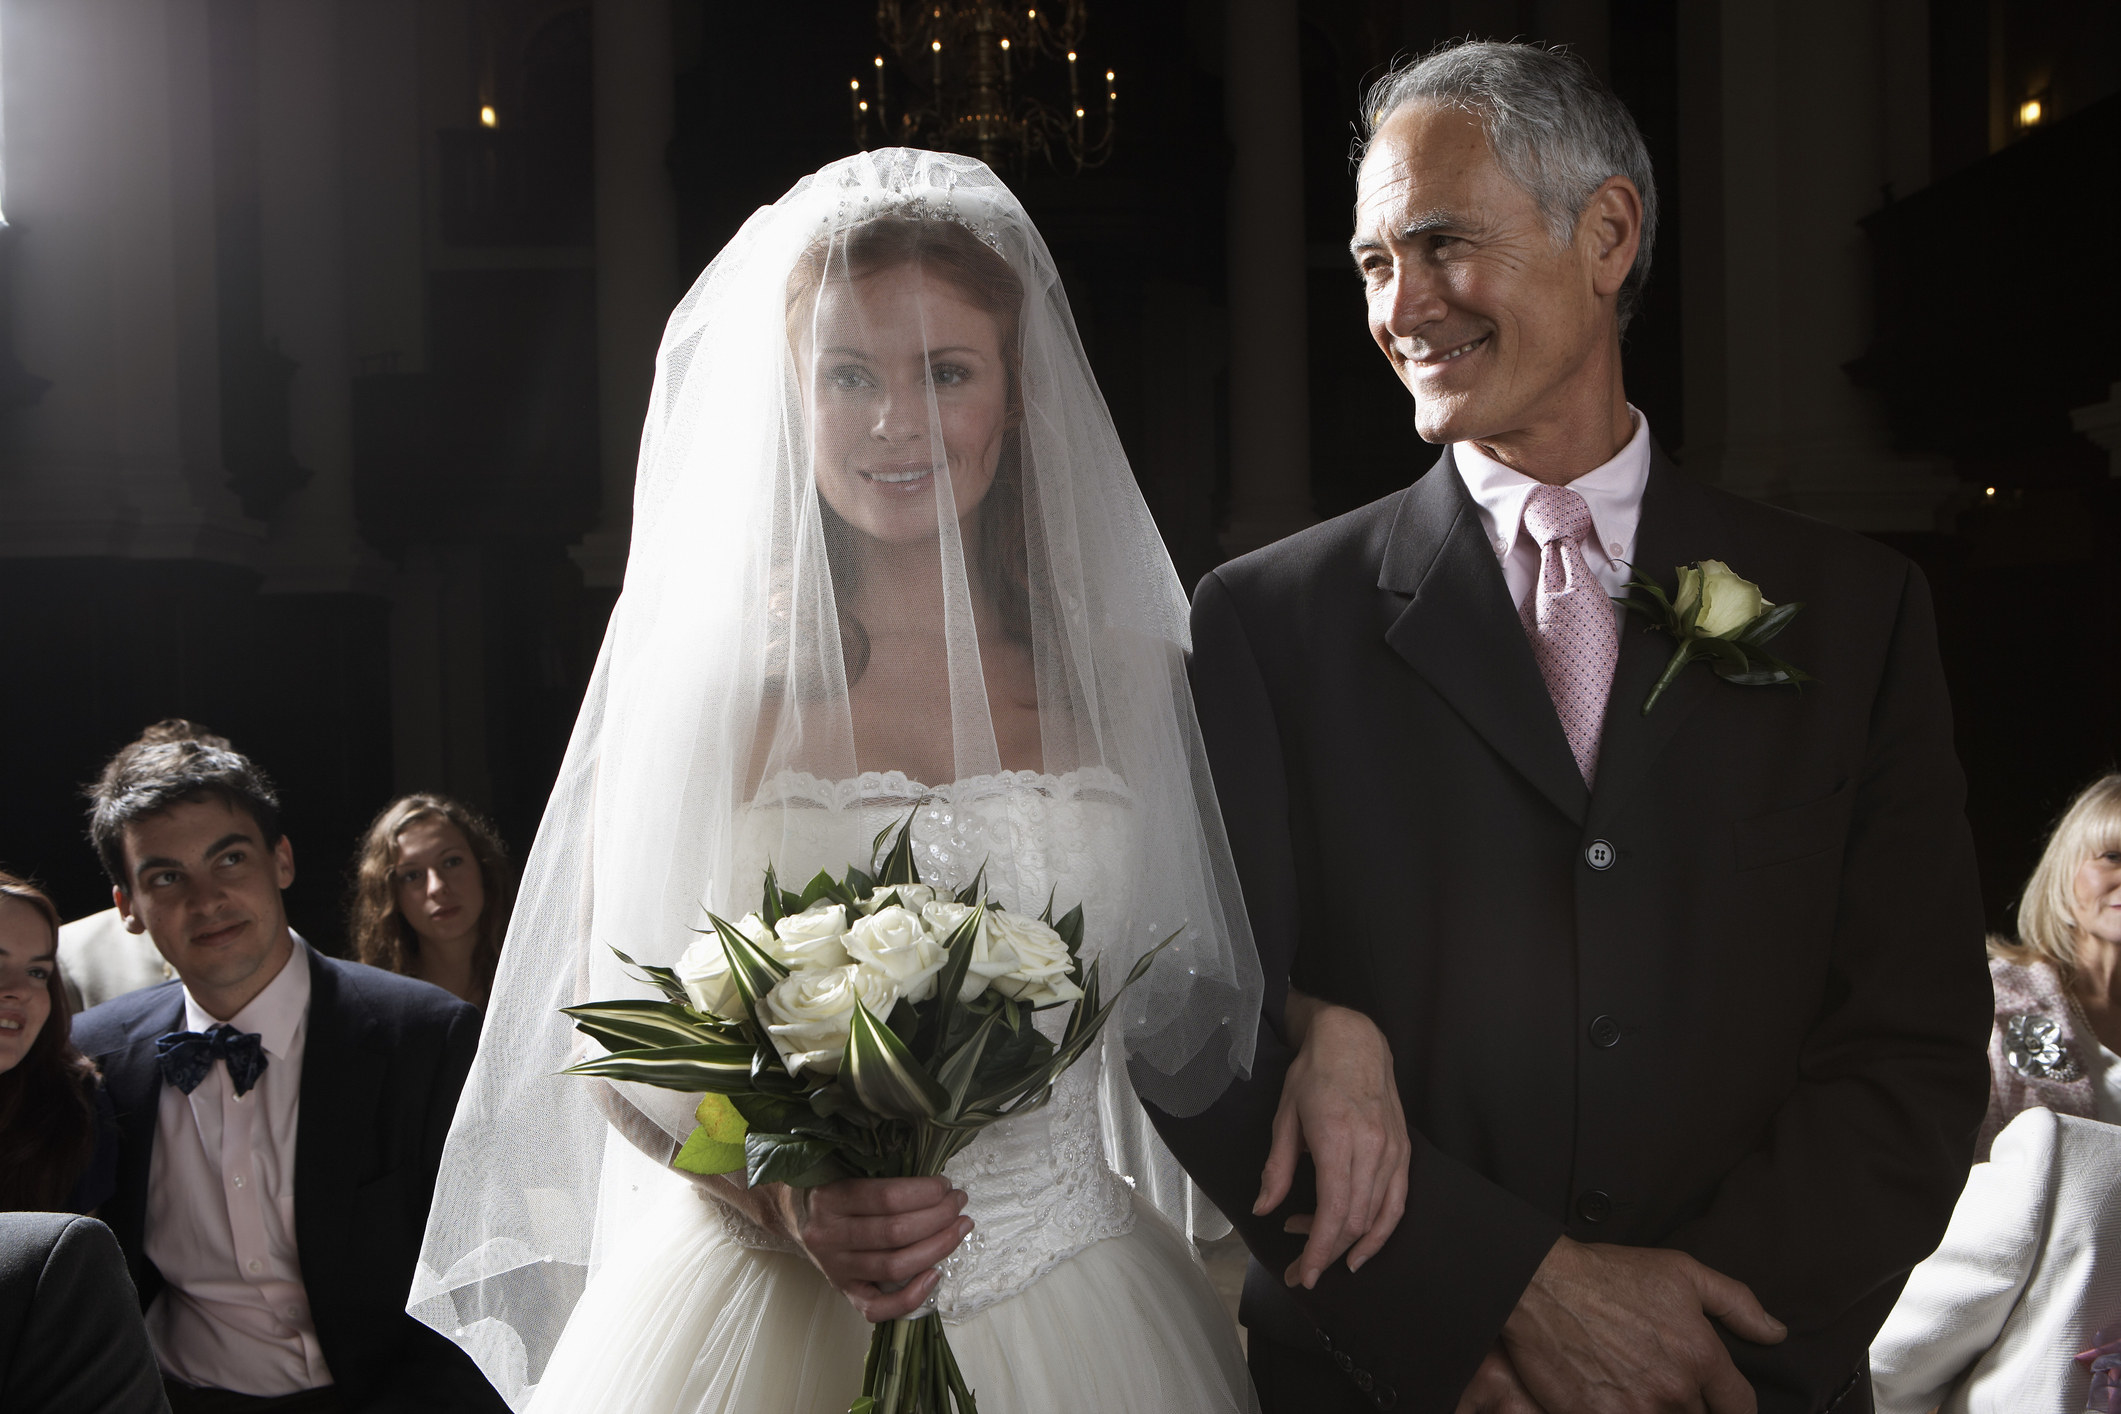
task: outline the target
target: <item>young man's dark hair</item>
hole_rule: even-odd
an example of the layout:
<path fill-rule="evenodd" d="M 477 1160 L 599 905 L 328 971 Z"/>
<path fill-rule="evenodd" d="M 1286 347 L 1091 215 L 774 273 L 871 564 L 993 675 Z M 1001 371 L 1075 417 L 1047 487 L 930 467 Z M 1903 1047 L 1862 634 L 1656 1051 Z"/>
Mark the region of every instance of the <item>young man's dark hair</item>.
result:
<path fill-rule="evenodd" d="M 123 842 L 123 827 L 182 803 L 218 799 L 252 817 L 269 849 L 281 839 L 278 796 L 268 776 L 249 759 L 214 738 L 153 741 L 144 738 L 120 751 L 88 789 L 91 840 L 114 886 L 130 894 Z"/>

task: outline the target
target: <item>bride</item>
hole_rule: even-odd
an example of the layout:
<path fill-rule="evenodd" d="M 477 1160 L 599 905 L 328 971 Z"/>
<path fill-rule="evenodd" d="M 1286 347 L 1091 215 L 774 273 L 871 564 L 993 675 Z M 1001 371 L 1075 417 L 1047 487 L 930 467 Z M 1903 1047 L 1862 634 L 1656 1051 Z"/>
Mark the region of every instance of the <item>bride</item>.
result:
<path fill-rule="evenodd" d="M 1250 1064 L 1262 985 L 1185 683 L 1186 603 L 1088 370 L 1050 254 L 1011 194 L 977 161 L 897 149 L 835 162 L 753 217 L 674 311 L 643 438 L 627 581 L 530 862 L 475 1065 L 451 1129 L 410 1309 L 470 1351 L 514 1408 L 611 1414 L 843 1414 L 860 1384 L 869 1325 L 932 1305 L 986 1414 L 1216 1414 L 1257 1408 L 1233 1327 L 1192 1250 L 1190 1190 L 1149 1129 L 1133 1090 L 1172 1113 L 1197 1113 Z M 731 919 L 755 907 L 767 863 L 792 884 L 869 859 L 872 840 L 910 815 L 923 880 L 957 889 L 983 869 L 991 896 L 1013 910 L 1084 908 L 1086 949 L 1115 983 L 1151 945 L 1180 932 L 1044 1107 L 987 1129 L 938 1179 L 846 1180 L 809 1190 L 687 1178 L 668 1162 L 694 1123 L 685 1097 L 555 1074 L 587 1051 L 559 1007 L 645 990 L 612 954 L 672 966 L 711 910 Z"/>

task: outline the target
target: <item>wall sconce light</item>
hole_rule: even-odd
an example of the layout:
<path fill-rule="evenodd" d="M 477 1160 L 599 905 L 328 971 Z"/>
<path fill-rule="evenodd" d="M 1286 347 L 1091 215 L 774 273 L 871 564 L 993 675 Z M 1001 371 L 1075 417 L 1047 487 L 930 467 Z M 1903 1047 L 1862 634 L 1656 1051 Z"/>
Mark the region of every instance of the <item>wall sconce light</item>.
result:
<path fill-rule="evenodd" d="M 2019 127 L 2028 128 L 2036 126 L 2043 120 L 2043 104 L 2038 98 L 2030 98 L 2020 104 L 2017 111 Z"/>
<path fill-rule="evenodd" d="M 495 108 L 491 105 L 483 105 L 479 111 L 479 119 L 481 126 L 490 129 L 497 127 L 497 117 Z"/>

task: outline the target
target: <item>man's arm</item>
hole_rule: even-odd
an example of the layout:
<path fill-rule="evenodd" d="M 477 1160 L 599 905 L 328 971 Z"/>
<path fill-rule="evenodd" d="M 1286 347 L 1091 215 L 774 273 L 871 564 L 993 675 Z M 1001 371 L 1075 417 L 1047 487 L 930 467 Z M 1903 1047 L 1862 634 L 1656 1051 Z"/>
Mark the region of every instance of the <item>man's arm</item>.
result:
<path fill-rule="evenodd" d="M 1229 589 L 1211 572 L 1195 595 L 1192 674 L 1197 708 L 1265 979 L 1264 1010 L 1252 1075 L 1234 1083 L 1206 1112 L 1183 1119 L 1148 1110 L 1177 1157 L 1234 1224 L 1267 1270 L 1281 1273 L 1305 1245 L 1283 1223 L 1315 1206 L 1315 1186 L 1307 1161 L 1286 1201 L 1266 1215 L 1253 1214 L 1284 1079 L 1295 1057 L 1285 1029 L 1284 1005 L 1296 954 L 1300 908 L 1282 740 L 1269 693 Z M 1494 1343 L 1519 1294 L 1561 1232 L 1558 1223 L 1413 1133 L 1405 1220 L 1358 1274 L 1335 1263 L 1312 1288 L 1291 1291 L 1317 1349 L 1346 1359 L 1343 1369 L 1396 1392 L 1401 1407 L 1451 1407 Z"/>
<path fill-rule="evenodd" d="M 1737 1352 L 1754 1380 L 1814 1390 L 1857 1366 L 1908 1270 L 1937 1246 L 1966 1178 L 1987 1092 L 1986 1046 L 1993 1015 L 1975 863 L 1928 588 L 1910 565 L 1877 692 L 1844 857 L 1825 1006 L 1800 1051 L 1798 1084 L 1773 1121 L 1764 1144 L 1729 1173 L 1709 1211 L 1674 1235 L 1672 1244 L 1750 1285 L 1765 1307 L 1790 1324 L 1791 1338 L 1774 1352 Z"/>

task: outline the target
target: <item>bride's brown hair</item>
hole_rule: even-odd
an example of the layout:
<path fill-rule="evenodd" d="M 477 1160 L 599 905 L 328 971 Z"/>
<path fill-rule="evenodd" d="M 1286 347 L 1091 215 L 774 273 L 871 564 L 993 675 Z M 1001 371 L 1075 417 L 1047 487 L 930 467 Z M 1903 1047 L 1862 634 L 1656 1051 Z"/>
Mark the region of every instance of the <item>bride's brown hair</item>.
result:
<path fill-rule="evenodd" d="M 859 280 L 910 265 L 948 281 L 970 304 L 995 318 L 1000 331 L 1000 354 L 1006 374 L 1006 427 L 993 482 L 974 514 L 973 572 L 999 612 L 1002 631 L 1021 644 L 1030 642 L 1031 615 L 1019 428 L 1022 420 L 1021 312 L 1025 294 L 1023 283 L 1004 258 L 966 227 L 952 220 L 885 215 L 816 241 L 798 260 L 789 278 L 787 318 L 791 347 L 799 347 L 798 332 L 807 326 L 821 288 L 828 279 Z M 847 606 L 858 585 L 857 531 L 819 497 L 827 557 L 841 630 L 848 683 L 861 678 L 871 657 L 869 633 Z"/>

